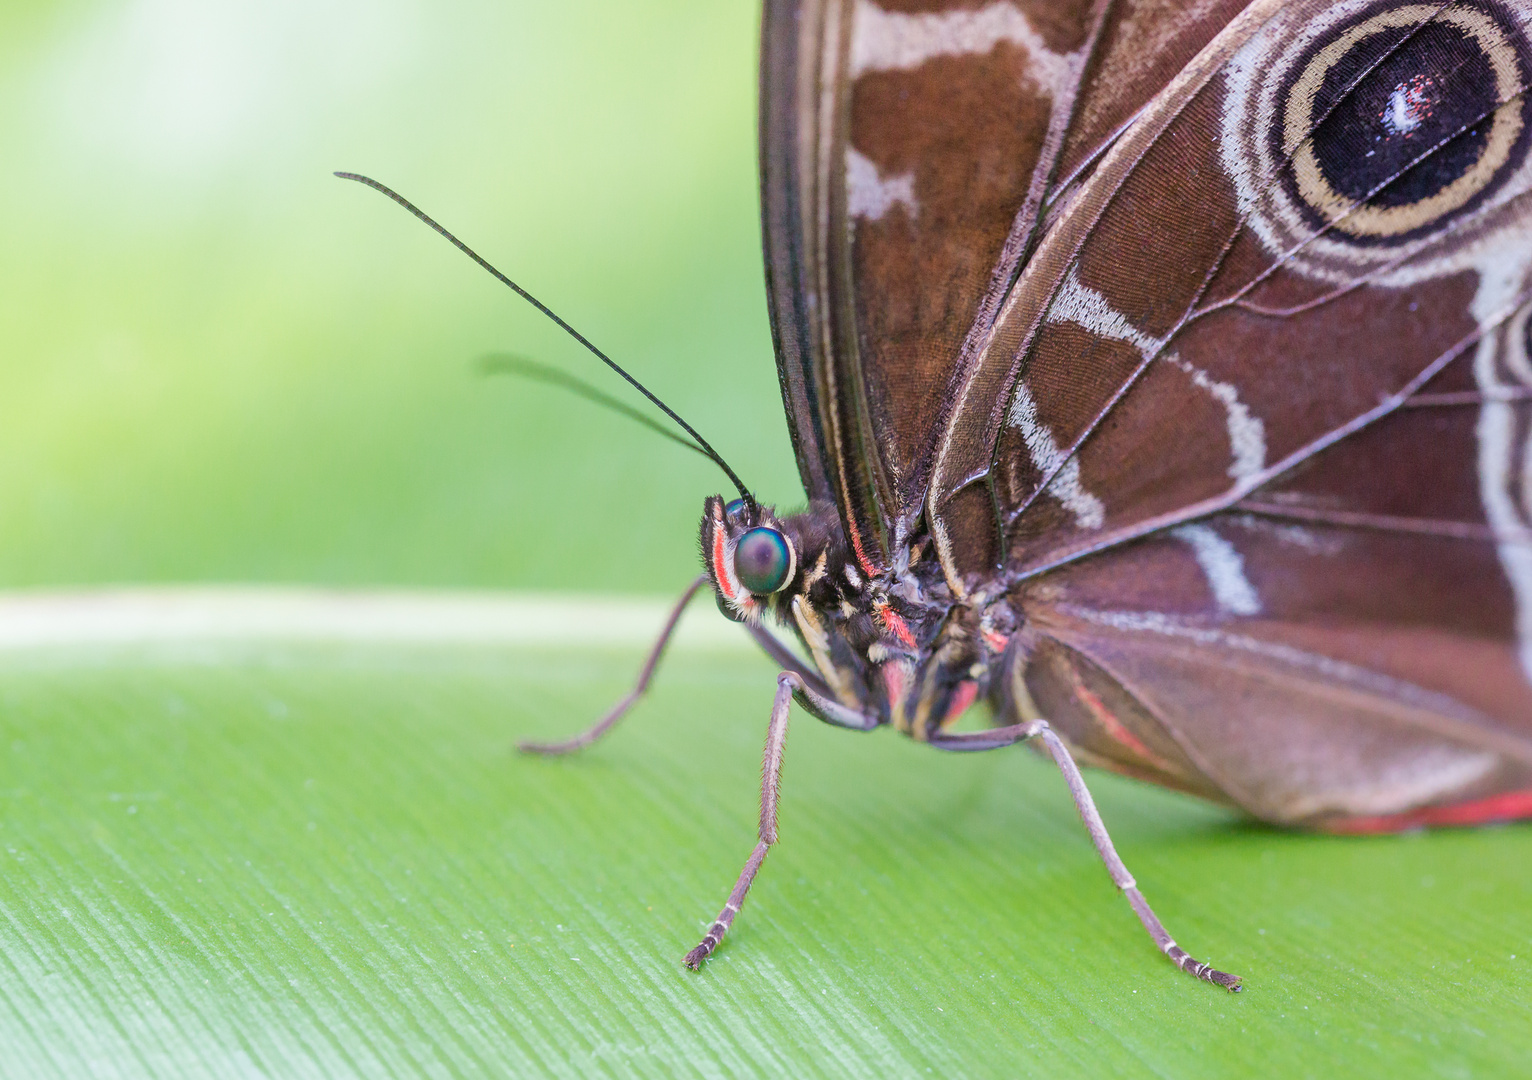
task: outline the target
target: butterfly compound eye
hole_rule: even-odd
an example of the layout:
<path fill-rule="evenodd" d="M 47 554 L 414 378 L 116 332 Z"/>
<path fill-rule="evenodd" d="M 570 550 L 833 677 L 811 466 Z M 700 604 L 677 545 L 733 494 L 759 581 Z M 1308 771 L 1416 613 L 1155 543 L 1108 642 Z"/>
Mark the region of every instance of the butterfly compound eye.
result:
<path fill-rule="evenodd" d="M 789 579 L 794 559 L 790 545 L 786 537 L 774 528 L 758 527 L 746 532 L 739 541 L 734 552 L 734 570 L 741 584 L 754 594 L 768 594 L 781 590 Z"/>

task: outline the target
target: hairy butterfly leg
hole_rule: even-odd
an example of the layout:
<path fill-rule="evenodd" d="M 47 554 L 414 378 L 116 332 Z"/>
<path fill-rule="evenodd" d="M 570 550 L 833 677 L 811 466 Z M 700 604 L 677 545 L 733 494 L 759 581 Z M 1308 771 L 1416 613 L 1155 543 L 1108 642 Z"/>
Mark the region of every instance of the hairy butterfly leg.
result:
<path fill-rule="evenodd" d="M 1145 928 L 1162 952 L 1183 971 L 1237 993 L 1241 988 L 1241 977 L 1217 970 L 1193 958 L 1175 943 L 1140 892 L 1133 877 L 1117 854 L 1083 778 L 1068 749 L 1045 721 L 1040 720 L 980 732 L 937 734 L 928 740 L 935 748 L 952 751 L 974 751 L 994 749 L 1036 738 L 1041 739 L 1064 778 L 1083 822 L 1113 881 L 1127 898 Z"/>
<path fill-rule="evenodd" d="M 709 582 L 705 573 L 691 583 L 675 604 L 660 634 L 651 649 L 633 689 L 612 707 L 610 711 L 586 731 L 569 739 L 555 742 L 523 741 L 517 745 L 521 752 L 552 756 L 570 753 L 587 747 L 608 733 L 646 691 L 650 681 L 687 605 L 701 588 Z"/>
<path fill-rule="evenodd" d="M 715 950 L 737 915 L 769 849 L 777 840 L 777 811 L 779 802 L 781 771 L 791 705 L 795 695 L 809 712 L 831 724 L 856 730 L 871 730 L 879 724 L 876 716 L 858 713 L 823 694 L 795 670 L 785 670 L 778 677 L 778 686 L 771 712 L 763 758 L 758 840 L 722 910 L 700 943 L 685 955 L 683 964 L 695 971 Z"/>

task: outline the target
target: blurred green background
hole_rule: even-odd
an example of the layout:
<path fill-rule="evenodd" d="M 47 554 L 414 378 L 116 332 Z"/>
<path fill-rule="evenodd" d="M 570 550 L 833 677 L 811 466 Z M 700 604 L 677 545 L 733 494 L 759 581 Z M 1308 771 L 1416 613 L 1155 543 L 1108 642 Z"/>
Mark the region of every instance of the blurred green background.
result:
<path fill-rule="evenodd" d="M 856 736 L 799 721 L 790 740 L 781 835 L 731 939 L 699 976 L 680 970 L 749 851 L 772 668 L 733 637 L 703 634 L 677 647 L 631 725 L 577 761 L 520 759 L 516 739 L 576 731 L 625 691 L 645 642 L 591 644 L 564 623 L 535 645 L 204 640 L 0 649 L 0 1076 L 1165 1076 L 1508 1076 L 1532 1072 L 1532 865 L 1525 826 L 1363 840 L 1280 834 L 1176 795 L 1100 775 L 1091 782 L 1125 859 L 1170 928 L 1192 952 L 1248 978 L 1239 998 L 1188 980 L 1153 950 L 1096 861 L 1055 771 L 1024 753 L 943 757 L 888 735 Z M 775 379 L 760 268 L 754 150 L 756 4 L 742 0 L 462 3 L 121 0 L 0 6 L 0 588 L 252 583 L 669 597 L 695 574 L 700 500 L 724 482 L 711 464 L 551 387 L 477 374 L 483 354 L 519 352 L 624 393 L 579 347 L 401 211 L 330 170 L 365 171 L 399 188 L 604 346 L 698 426 L 767 499 L 800 498 Z"/>
<path fill-rule="evenodd" d="M 801 499 L 776 387 L 760 266 L 754 152 L 756 5 L 745 0 L 637 4 L 567 0 L 555 4 L 139 0 L 0 7 L 0 580 L 0 584 L 237 580 L 411 584 L 669 593 L 695 573 L 695 526 L 703 496 L 722 487 L 717 469 L 635 426 L 548 387 L 474 374 L 473 359 L 490 351 L 522 352 L 619 391 L 615 378 L 518 299 L 382 197 L 329 175 L 336 168 L 371 173 L 418 202 L 634 371 L 719 446 L 751 484 L 789 504 Z"/>

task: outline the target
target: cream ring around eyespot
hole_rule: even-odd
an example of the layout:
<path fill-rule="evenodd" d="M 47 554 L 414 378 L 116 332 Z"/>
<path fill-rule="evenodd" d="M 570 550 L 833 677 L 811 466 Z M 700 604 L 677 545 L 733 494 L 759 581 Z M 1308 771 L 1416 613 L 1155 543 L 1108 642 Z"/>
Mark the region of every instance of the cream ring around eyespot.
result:
<path fill-rule="evenodd" d="M 1524 90 L 1520 83 L 1515 48 L 1495 21 L 1485 13 L 1465 8 L 1444 9 L 1431 5 L 1412 5 L 1384 12 L 1354 26 L 1315 54 L 1293 85 L 1285 108 L 1284 145 L 1292 155 L 1294 173 L 1302 199 L 1342 231 L 1357 236 L 1384 237 L 1409 233 L 1457 209 L 1483 190 L 1507 161 L 1523 126 L 1519 97 Z M 1389 29 L 1414 26 L 1429 20 L 1456 27 L 1476 41 L 1495 72 L 1497 96 L 1503 103 L 1496 109 L 1484 150 L 1471 168 L 1436 194 L 1411 204 L 1395 207 L 1374 207 L 1339 194 L 1325 178 L 1312 147 L 1314 101 L 1325 76 L 1342 57 L 1364 39 Z"/>

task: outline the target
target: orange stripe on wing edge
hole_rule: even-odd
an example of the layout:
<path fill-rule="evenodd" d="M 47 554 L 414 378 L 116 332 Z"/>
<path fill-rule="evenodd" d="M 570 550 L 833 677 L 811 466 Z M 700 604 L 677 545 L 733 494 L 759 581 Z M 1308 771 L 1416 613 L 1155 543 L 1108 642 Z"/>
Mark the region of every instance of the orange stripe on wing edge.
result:
<path fill-rule="evenodd" d="M 1468 826 L 1493 822 L 1532 818 L 1532 789 L 1499 794 L 1481 799 L 1441 806 L 1427 807 L 1398 814 L 1347 818 L 1321 824 L 1318 828 L 1327 832 L 1342 834 L 1373 834 L 1397 832 L 1421 827 Z"/>

